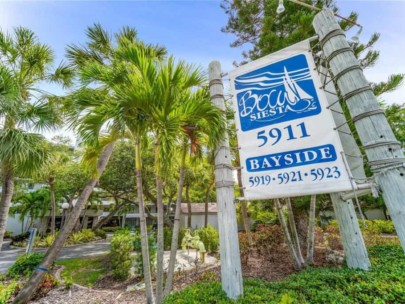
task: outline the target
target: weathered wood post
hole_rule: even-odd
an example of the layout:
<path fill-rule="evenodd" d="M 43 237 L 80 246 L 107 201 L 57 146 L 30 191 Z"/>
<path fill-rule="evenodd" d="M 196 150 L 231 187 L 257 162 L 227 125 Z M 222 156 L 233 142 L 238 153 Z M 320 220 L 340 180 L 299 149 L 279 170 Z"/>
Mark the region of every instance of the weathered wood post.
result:
<path fill-rule="evenodd" d="M 346 201 L 342 199 L 342 193 L 332 193 L 331 198 L 335 215 L 338 222 L 347 264 L 349 268 L 368 270 L 371 266 L 366 248 L 359 225 L 357 216 L 351 199 Z M 321 67 L 321 80 L 325 87 L 325 92 L 330 109 L 336 125 L 339 126 L 339 136 L 346 155 L 347 162 L 353 176 L 360 179 L 366 180 L 361 152 L 351 132 L 340 104 L 337 100 L 338 99 L 334 85 L 330 80 L 328 70 Z"/>
<path fill-rule="evenodd" d="M 390 214 L 404 250 L 405 250 L 405 159 L 400 144 L 396 139 L 381 108 L 380 107 L 371 87 L 365 77 L 356 57 L 346 39 L 345 34 L 335 19 L 332 11 L 325 9 L 315 16 L 313 23 L 315 30 L 319 37 L 321 46 L 328 63 L 334 81 L 348 107 L 351 117 L 366 153 L 367 158 Z"/>
<path fill-rule="evenodd" d="M 221 269 L 222 287 L 229 298 L 236 299 L 243 294 L 243 287 L 239 245 L 235 205 L 234 204 L 234 183 L 228 135 L 226 133 L 224 138 L 215 152 L 215 169 L 216 189 L 218 212 L 218 224 L 220 240 L 220 249 Z M 209 66 L 209 83 L 211 99 L 214 105 L 225 111 L 222 79 L 221 76 L 221 67 L 219 61 L 212 61 Z"/>

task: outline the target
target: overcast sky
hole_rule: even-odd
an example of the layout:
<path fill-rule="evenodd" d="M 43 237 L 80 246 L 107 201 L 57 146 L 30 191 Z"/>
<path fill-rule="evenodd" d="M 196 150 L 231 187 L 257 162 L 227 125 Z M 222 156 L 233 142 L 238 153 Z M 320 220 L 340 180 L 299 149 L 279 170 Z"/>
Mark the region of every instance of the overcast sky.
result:
<path fill-rule="evenodd" d="M 228 47 L 235 38 L 229 34 L 222 33 L 221 28 L 227 23 L 227 17 L 220 7 L 220 1 L 62 1 L 8 1 L 0 0 L 0 27 L 4 30 L 10 31 L 13 27 L 22 26 L 30 28 L 40 37 L 41 41 L 48 44 L 54 49 L 58 61 L 63 60 L 65 44 L 74 43 L 79 44 L 85 41 L 85 31 L 86 27 L 96 22 L 100 23 L 111 32 L 115 32 L 125 25 L 136 27 L 140 38 L 149 43 L 159 43 L 167 47 L 169 52 L 174 56 L 205 67 L 214 59 L 221 61 L 224 73 L 232 69 L 232 62 L 241 60 L 241 49 Z M 404 33 L 405 25 L 405 1 L 337 1 L 343 15 L 347 15 L 352 10 L 359 12 L 359 21 L 364 27 L 361 39 L 366 40 L 374 32 L 381 32 L 381 37 L 375 48 L 382 52 L 377 66 L 366 70 L 366 75 L 370 81 L 383 81 L 392 73 L 405 73 L 405 37 Z M 401 89 L 382 97 L 389 103 L 405 103 L 405 85 Z"/>

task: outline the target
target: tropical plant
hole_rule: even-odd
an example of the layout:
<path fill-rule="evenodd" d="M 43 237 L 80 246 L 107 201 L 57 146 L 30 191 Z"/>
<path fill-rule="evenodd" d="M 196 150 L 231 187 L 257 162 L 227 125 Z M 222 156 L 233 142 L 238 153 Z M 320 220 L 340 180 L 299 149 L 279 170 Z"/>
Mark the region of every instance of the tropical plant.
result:
<path fill-rule="evenodd" d="M 134 251 L 138 253 L 137 254 L 134 261 L 135 267 L 135 274 L 140 276 L 142 279 L 144 276 L 144 272 L 143 261 L 141 243 L 141 237 L 138 231 L 135 235 L 134 246 Z M 148 236 L 149 259 L 149 262 L 150 268 L 152 272 L 156 270 L 157 248 L 156 244 L 156 240 L 153 234 L 154 233 L 149 233 Z"/>
<path fill-rule="evenodd" d="M 52 265 L 66 240 L 80 216 L 81 212 L 105 168 L 111 155 L 117 136 L 122 135 L 126 132 L 123 109 L 118 107 L 117 99 L 112 98 L 110 90 L 124 81 L 126 76 L 132 72 L 127 70 L 127 66 L 121 59 L 117 60 L 117 48 L 127 46 L 129 54 L 132 50 L 136 53 L 139 47 L 147 51 L 149 56 L 156 57 L 164 52 L 160 49 L 145 45 L 136 38 L 136 30 L 129 28 L 123 28 L 121 32 L 115 36 L 116 40 L 115 45 L 107 32 L 99 25 L 95 25 L 87 30 L 88 41 L 85 47 L 79 47 L 74 45 L 68 46 L 68 56 L 72 65 L 79 70 L 79 76 L 83 85 L 89 85 L 89 89 L 85 87 L 76 91 L 65 99 L 65 105 L 64 109 L 68 114 L 72 126 L 79 134 L 82 140 L 87 146 L 87 152 L 83 160 L 93 168 L 93 174 L 82 191 L 70 216 L 68 222 L 64 225 L 55 241 L 40 265 L 46 269 Z M 26 303 L 34 293 L 44 276 L 44 272 L 36 270 L 15 299 L 15 303 Z"/>
<path fill-rule="evenodd" d="M 65 144 L 66 141 L 62 138 L 57 138 L 57 137 L 53 139 L 56 141 L 60 140 L 61 142 L 53 142 L 48 143 L 51 157 L 51 161 L 46 164 L 40 171 L 34 173 L 34 180 L 41 183 L 47 183 L 49 190 L 50 203 L 51 215 L 51 234 L 54 235 L 55 233 L 55 227 L 57 207 L 56 202 L 57 198 L 56 197 L 55 181 L 60 170 L 63 166 L 71 160 L 72 156 L 72 152 L 69 146 Z"/>
<path fill-rule="evenodd" d="M 225 128 L 225 117 L 218 108 L 215 108 L 208 100 L 207 92 L 203 90 L 196 93 L 191 100 L 195 104 L 195 109 L 190 113 L 181 126 L 182 131 L 180 140 L 180 152 L 181 158 L 179 172 L 179 185 L 176 203 L 172 241 L 168 272 L 164 295 L 165 297 L 172 291 L 172 284 L 175 262 L 175 258 L 179 242 L 180 220 L 180 215 L 183 192 L 183 187 L 186 186 L 186 200 L 188 207 L 190 213 L 190 199 L 189 190 L 191 185 L 190 174 L 186 173 L 192 171 L 187 169 L 187 151 L 190 150 L 190 164 L 196 172 L 201 172 L 198 175 L 198 181 L 207 180 L 204 199 L 207 205 L 212 184 L 210 179 L 212 175 L 207 176 L 206 168 L 203 161 L 199 166 L 197 160 L 201 160 L 204 156 L 210 158 L 210 152 L 208 151 L 204 154 L 202 151 L 203 147 L 213 150 L 221 139 Z M 186 184 L 186 176 L 190 177 Z M 191 217 L 189 213 L 189 226 Z"/>
<path fill-rule="evenodd" d="M 110 256 L 112 270 L 113 276 L 120 280 L 124 280 L 128 278 L 130 274 L 130 270 L 132 261 L 131 253 L 133 252 L 134 248 L 134 239 L 128 230 L 124 230 L 123 232 L 115 233 L 111 240 L 110 249 L 111 249 Z"/>
<path fill-rule="evenodd" d="M 244 297 L 236 300 L 227 298 L 226 293 L 222 290 L 220 282 L 213 280 L 209 282 L 198 282 L 170 295 L 164 303 L 169 304 L 175 304 L 192 303 L 197 304 L 216 303 L 231 304 L 243 303 L 247 304 L 260 303 L 298 303 L 303 304 L 342 303 L 401 303 L 405 301 L 404 284 L 405 258 L 400 246 L 377 246 L 370 248 L 370 255 L 373 266 L 369 272 L 345 268 L 309 268 L 299 273 L 291 275 L 284 279 L 271 282 L 255 279 L 249 279 L 244 282 L 245 290 Z"/>
<path fill-rule="evenodd" d="M 21 27 L 16 27 L 12 35 L 0 30 L 0 119 L 4 122 L 0 135 L 0 161 L 2 180 L 2 194 L 0 204 L 0 251 L 2 244 L 14 186 L 14 179 L 16 175 L 23 175 L 28 176 L 39 169 L 43 164 L 48 162 L 50 158 L 46 148 L 46 142 L 43 136 L 34 132 L 48 130 L 61 122 L 58 112 L 58 98 L 43 91 L 40 87 L 44 81 L 55 82 L 67 87 L 71 82 L 72 70 L 62 64 L 52 71 L 51 70 L 54 59 L 52 50 L 46 45 L 41 43 L 38 38 L 31 30 Z"/>
<path fill-rule="evenodd" d="M 49 210 L 50 206 L 50 199 L 49 190 L 43 188 L 36 191 L 28 193 L 23 194 L 18 196 L 14 199 L 14 203 L 10 209 L 10 214 L 13 215 L 19 214 L 19 219 L 23 222 L 26 217 L 30 217 L 30 221 L 26 223 L 28 225 L 25 229 L 25 231 L 32 227 L 35 220 L 44 218 Z"/>
<path fill-rule="evenodd" d="M 194 231 L 194 235 L 198 235 L 200 239 L 204 244 L 205 248 L 208 252 L 212 252 L 214 253 L 218 252 L 219 248 L 219 234 L 217 230 L 213 227 L 210 225 L 206 226 L 208 227 L 203 227 Z"/>
<path fill-rule="evenodd" d="M 40 253 L 33 253 L 29 254 L 24 254 L 18 257 L 16 261 L 8 270 L 6 274 L 7 277 L 15 278 L 19 278 L 21 276 L 26 276 L 30 275 L 39 264 L 43 258 L 44 254 Z"/>

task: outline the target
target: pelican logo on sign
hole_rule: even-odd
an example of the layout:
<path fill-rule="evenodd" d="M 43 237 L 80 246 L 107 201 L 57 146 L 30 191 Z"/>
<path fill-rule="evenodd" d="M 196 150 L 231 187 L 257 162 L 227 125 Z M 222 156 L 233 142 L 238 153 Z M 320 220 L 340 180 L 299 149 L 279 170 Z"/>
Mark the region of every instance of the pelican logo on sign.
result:
<path fill-rule="evenodd" d="M 238 76 L 234 80 L 238 103 L 238 107 L 242 130 L 245 131 L 294 119 L 306 117 L 319 114 L 321 109 L 316 91 L 305 55 L 298 55 L 293 57 L 271 64 L 251 72 Z"/>

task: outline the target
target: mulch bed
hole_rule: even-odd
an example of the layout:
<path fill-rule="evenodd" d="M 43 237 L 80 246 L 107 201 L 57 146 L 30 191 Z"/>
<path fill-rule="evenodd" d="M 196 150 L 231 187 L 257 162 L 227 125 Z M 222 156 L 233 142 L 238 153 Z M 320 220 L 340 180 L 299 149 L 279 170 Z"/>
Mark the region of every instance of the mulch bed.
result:
<path fill-rule="evenodd" d="M 286 246 L 283 246 L 269 256 L 262 256 L 255 253 L 249 256 L 247 265 L 243 265 L 242 269 L 244 278 L 255 278 L 270 281 L 280 280 L 283 279 L 289 275 L 297 272 L 294 268 L 293 264 Z M 326 261 L 326 248 L 316 247 L 314 254 L 314 267 L 322 267 L 331 264 Z"/>

